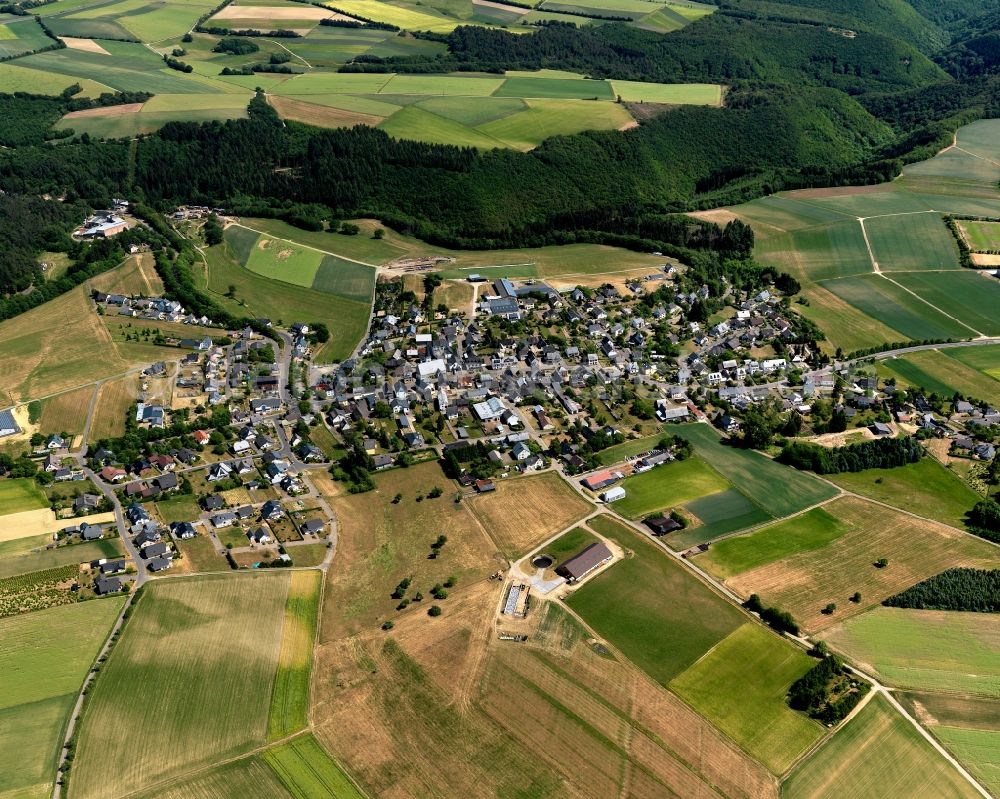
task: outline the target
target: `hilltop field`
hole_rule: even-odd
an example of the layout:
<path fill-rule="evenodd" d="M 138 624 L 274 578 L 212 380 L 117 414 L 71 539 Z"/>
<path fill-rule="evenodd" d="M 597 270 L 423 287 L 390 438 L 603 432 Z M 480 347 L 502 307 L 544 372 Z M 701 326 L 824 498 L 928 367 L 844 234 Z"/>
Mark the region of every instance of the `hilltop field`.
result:
<path fill-rule="evenodd" d="M 879 186 L 820 189 L 788 192 L 697 216 L 721 221 L 736 218 L 749 222 L 756 234 L 756 257 L 790 272 L 801 282 L 807 303 L 798 310 L 825 330 L 828 348 L 848 352 L 893 342 L 974 338 L 1000 335 L 1000 322 L 987 310 L 1000 301 L 1000 282 L 985 270 L 980 273 L 960 266 L 958 244 L 942 218 L 946 215 L 1000 216 L 1000 194 L 996 187 L 995 162 L 1000 154 L 997 144 L 1000 123 L 986 119 L 958 130 L 956 144 L 931 159 L 907 166 L 898 181 Z M 962 391 L 985 399 L 1000 388 L 990 370 L 996 368 L 996 354 L 970 347 L 968 356 L 958 349 L 909 356 L 887 362 L 885 368 L 909 384 L 933 390 Z"/>

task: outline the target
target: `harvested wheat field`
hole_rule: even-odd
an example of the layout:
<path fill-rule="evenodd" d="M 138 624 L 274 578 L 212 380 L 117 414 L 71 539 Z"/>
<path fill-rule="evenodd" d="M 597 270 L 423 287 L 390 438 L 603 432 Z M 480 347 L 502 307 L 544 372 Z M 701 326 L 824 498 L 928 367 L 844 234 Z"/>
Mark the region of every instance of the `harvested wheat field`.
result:
<path fill-rule="evenodd" d="M 491 656 L 482 699 L 483 709 L 529 750 L 544 758 L 582 795 L 609 796 L 613 795 L 707 797 L 722 795 L 732 797 L 777 797 L 777 781 L 677 698 L 632 668 L 596 654 L 582 642 L 568 658 L 524 647 L 496 646 Z"/>
<path fill-rule="evenodd" d="M 48 508 L 44 508 L 3 515 L 0 519 L 0 542 L 58 532 L 74 522 L 71 520 L 57 519 L 54 512 Z M 114 513 L 105 513 L 88 516 L 87 521 L 93 524 L 109 523 L 115 520 Z"/>
<path fill-rule="evenodd" d="M 96 54 L 110 55 L 107 50 L 96 41 L 92 39 L 69 37 L 60 37 L 60 39 L 68 48 Z"/>
<path fill-rule="evenodd" d="M 138 396 L 139 388 L 139 377 L 133 374 L 103 383 L 100 388 L 89 435 L 91 441 L 124 435 L 126 415 Z"/>
<path fill-rule="evenodd" d="M 272 95 L 268 97 L 268 102 L 278 113 L 282 118 L 296 121 L 320 127 L 333 128 L 360 125 L 376 126 L 383 121 L 384 117 L 326 106 L 306 101 Z"/>
<path fill-rule="evenodd" d="M 870 609 L 892 595 L 946 569 L 961 566 L 996 569 L 1000 564 L 1000 550 L 986 542 L 939 523 L 925 521 L 854 497 L 843 497 L 823 507 L 846 525 L 848 530 L 824 547 L 794 555 L 748 571 L 726 581 L 727 585 L 742 596 L 758 593 L 765 603 L 789 611 L 806 631 L 815 632 Z M 821 612 L 828 603 L 835 603 L 836 611 L 829 615 Z M 863 599 L 856 604 L 848 599 L 858 590 Z M 873 564 L 881 558 L 889 560 L 887 567 L 879 568 Z"/>
<path fill-rule="evenodd" d="M 43 434 L 60 433 L 69 433 L 71 437 L 83 432 L 95 389 L 94 386 L 86 386 L 79 389 L 63 393 L 49 399 L 44 402 L 39 424 L 39 429 Z"/>
<path fill-rule="evenodd" d="M 128 365 L 118 351 L 106 327 L 92 308 L 85 287 L 79 287 L 51 301 L 0 324 L 0 375 L 4 376 L 4 387 L 16 400 L 41 397 L 83 385 L 105 376 L 125 371 Z"/>
<path fill-rule="evenodd" d="M 546 765 L 475 708 L 467 709 L 454 705 L 452 688 L 442 688 L 438 680 L 400 646 L 393 634 L 376 631 L 324 646 L 316 654 L 314 696 L 323 698 L 313 709 L 314 733 L 320 741 L 371 796 L 402 797 L 416 796 L 441 799 L 459 796 L 527 796 L 566 797 L 571 795 Z M 425 623 L 443 626 L 451 623 L 445 615 L 434 620 L 424 614 Z M 461 647 L 461 632 L 451 643 Z M 454 657 L 464 656 L 453 650 Z"/>
<path fill-rule="evenodd" d="M 494 492 L 467 499 L 466 504 L 508 558 L 515 559 L 526 553 L 552 535 L 568 527 L 596 510 L 594 506 L 580 496 L 554 472 L 499 481 Z"/>
<path fill-rule="evenodd" d="M 239 19 L 258 19 L 262 21 L 301 20 L 317 20 L 326 19 L 334 14 L 330 11 L 322 8 L 311 6 L 298 7 L 284 6 L 239 5 L 233 3 L 224 8 L 213 16 L 212 20 Z"/>
<path fill-rule="evenodd" d="M 131 103 L 111 106 L 99 107 L 70 112 L 65 115 L 62 119 L 98 118 L 115 117 L 127 114 L 138 113 L 141 109 L 144 103 Z"/>

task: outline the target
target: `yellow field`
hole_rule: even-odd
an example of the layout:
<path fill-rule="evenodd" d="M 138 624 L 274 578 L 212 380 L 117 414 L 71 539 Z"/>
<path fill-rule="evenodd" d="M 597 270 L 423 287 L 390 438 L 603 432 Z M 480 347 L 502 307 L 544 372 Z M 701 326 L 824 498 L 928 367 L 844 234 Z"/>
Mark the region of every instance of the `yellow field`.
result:
<path fill-rule="evenodd" d="M 125 415 L 138 396 L 139 386 L 139 377 L 134 374 L 106 382 L 100 387 L 89 437 L 91 441 L 123 435 L 125 430 Z"/>
<path fill-rule="evenodd" d="M 53 511 L 48 508 L 40 509 L 11 514 L 0 517 L 0 542 L 36 536 L 41 534 L 57 532 L 75 523 L 73 520 L 57 519 Z M 115 518 L 114 513 L 88 515 L 87 521 L 92 524 L 113 522 Z"/>
<path fill-rule="evenodd" d="M 547 538 L 593 512 L 596 508 L 571 489 L 555 472 L 497 481 L 495 492 L 477 496 L 465 502 L 508 558 L 524 554 Z"/>
<path fill-rule="evenodd" d="M 89 407 L 94 394 L 94 387 L 88 386 L 76 390 L 64 393 L 45 401 L 39 424 L 40 431 L 46 434 L 67 432 L 72 436 L 83 432 Z"/>
<path fill-rule="evenodd" d="M 101 319 L 93 312 L 85 287 L 79 287 L 45 304 L 0 324 L 0 373 L 5 377 L 3 389 L 15 401 L 44 396 L 91 382 L 103 376 L 125 371 L 129 366 L 119 353 Z"/>

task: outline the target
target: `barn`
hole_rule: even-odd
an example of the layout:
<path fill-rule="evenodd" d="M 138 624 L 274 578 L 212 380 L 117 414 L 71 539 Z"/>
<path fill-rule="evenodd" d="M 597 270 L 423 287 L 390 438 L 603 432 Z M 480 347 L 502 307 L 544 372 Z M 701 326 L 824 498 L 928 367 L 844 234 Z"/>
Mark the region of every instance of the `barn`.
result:
<path fill-rule="evenodd" d="M 596 569 L 612 560 L 613 555 L 606 545 L 602 543 L 593 543 L 557 567 L 556 572 L 571 582 L 576 582 L 582 579 Z"/>

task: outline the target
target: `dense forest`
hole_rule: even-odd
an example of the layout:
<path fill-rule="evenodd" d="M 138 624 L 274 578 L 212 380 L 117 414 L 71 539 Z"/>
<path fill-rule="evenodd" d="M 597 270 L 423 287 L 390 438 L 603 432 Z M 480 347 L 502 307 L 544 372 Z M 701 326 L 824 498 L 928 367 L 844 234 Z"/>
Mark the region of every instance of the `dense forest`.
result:
<path fill-rule="evenodd" d="M 620 24 L 578 27 L 572 23 L 552 23 L 529 36 L 475 26 L 462 26 L 446 37 L 432 36 L 447 43 L 448 53 L 442 57 L 360 57 L 344 67 L 343 71 L 439 72 L 456 70 L 497 72 L 506 69 L 566 69 L 596 77 L 665 82 L 801 82 L 853 92 L 910 88 L 945 78 L 945 73 L 911 45 L 881 34 L 867 33 L 849 36 L 831 32 L 823 25 L 767 21 L 718 12 L 667 36 Z"/>
<path fill-rule="evenodd" d="M 928 579 L 884 601 L 885 606 L 903 608 L 1000 613 L 1000 570 L 980 570 L 968 568 L 954 568 Z"/>
<path fill-rule="evenodd" d="M 803 441 L 789 441 L 783 449 L 776 460 L 801 470 L 809 470 L 819 474 L 833 474 L 845 472 L 857 472 L 869 469 L 888 469 L 916 462 L 924 455 L 923 447 L 915 438 L 905 437 L 901 438 L 880 438 L 832 448 Z"/>

